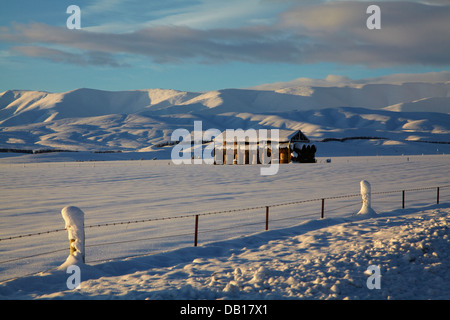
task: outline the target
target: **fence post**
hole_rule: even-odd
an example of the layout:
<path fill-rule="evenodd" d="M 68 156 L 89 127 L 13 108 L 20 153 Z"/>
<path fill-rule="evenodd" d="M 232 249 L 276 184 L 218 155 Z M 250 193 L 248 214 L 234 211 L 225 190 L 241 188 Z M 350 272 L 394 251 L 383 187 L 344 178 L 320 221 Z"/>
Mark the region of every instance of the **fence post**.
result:
<path fill-rule="evenodd" d="M 360 183 L 360 189 L 362 200 L 362 206 L 360 210 L 357 214 L 367 214 L 372 215 L 376 214 L 375 210 L 371 207 L 371 186 L 369 182 L 365 180 L 361 180 Z"/>
<path fill-rule="evenodd" d="M 322 198 L 321 214 L 321 216 L 322 220 L 324 217 L 324 212 L 325 200 L 326 199 Z"/>
<path fill-rule="evenodd" d="M 197 247 L 198 237 L 198 215 L 196 215 L 195 218 L 195 227 L 194 242 L 194 246 Z"/>
<path fill-rule="evenodd" d="M 65 228 L 68 232 L 68 236 L 70 243 L 70 254 L 68 260 L 72 257 L 75 258 L 76 262 L 85 262 L 85 242 L 84 219 L 84 212 L 77 207 L 71 206 L 67 206 L 62 209 L 61 213 L 63 218 L 65 222 Z"/>
<path fill-rule="evenodd" d="M 405 190 L 403 190 L 402 193 L 402 209 L 406 208 L 405 207 Z"/>
<path fill-rule="evenodd" d="M 266 206 L 266 223 L 265 228 L 266 232 L 268 230 L 269 220 L 269 206 Z"/>
<path fill-rule="evenodd" d="M 439 204 L 439 193 L 440 189 L 441 188 L 437 187 L 437 204 Z"/>

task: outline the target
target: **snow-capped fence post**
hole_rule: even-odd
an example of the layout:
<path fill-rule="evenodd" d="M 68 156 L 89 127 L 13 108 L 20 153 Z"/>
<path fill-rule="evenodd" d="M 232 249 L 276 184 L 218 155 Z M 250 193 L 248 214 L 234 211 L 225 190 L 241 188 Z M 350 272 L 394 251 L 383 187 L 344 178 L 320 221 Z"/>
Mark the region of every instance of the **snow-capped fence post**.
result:
<path fill-rule="evenodd" d="M 68 236 L 70 243 L 70 254 L 68 260 L 72 257 L 79 262 L 85 262 L 85 242 L 84 219 L 84 214 L 82 210 L 77 207 L 71 206 L 67 206 L 62 209 L 61 213 L 63 218 L 65 222 L 65 228 L 68 232 Z"/>
<path fill-rule="evenodd" d="M 375 211 L 372 209 L 371 204 L 371 187 L 369 182 L 365 180 L 360 181 L 360 186 L 361 190 L 360 190 L 362 198 L 362 206 L 360 210 L 357 214 L 375 214 Z"/>

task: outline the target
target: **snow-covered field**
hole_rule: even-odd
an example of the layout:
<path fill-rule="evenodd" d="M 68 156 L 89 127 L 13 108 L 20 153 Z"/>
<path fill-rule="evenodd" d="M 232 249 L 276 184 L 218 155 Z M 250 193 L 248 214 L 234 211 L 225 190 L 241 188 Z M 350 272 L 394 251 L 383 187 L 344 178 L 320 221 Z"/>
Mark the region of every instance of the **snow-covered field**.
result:
<path fill-rule="evenodd" d="M 436 204 L 437 186 L 450 185 L 450 112 L 449 83 L 348 83 L 340 85 L 277 84 L 251 89 L 228 89 L 206 92 L 187 92 L 157 89 L 112 92 L 83 88 L 61 93 L 15 90 L 0 93 L 0 150 L 0 164 L 0 299 L 64 298 L 181 299 L 281 299 L 289 298 L 336 299 L 436 299 L 449 297 L 448 219 L 450 199 L 450 187 L 440 189 L 440 204 Z M 300 130 L 317 146 L 317 164 L 282 164 L 275 176 L 260 176 L 260 165 L 249 166 L 175 165 L 170 161 L 172 132 L 180 128 L 192 131 L 194 121 L 201 121 L 203 130 L 214 128 L 219 130 L 256 128 Z M 69 254 L 69 242 L 61 209 L 74 205 L 85 213 L 86 264 L 82 266 L 80 290 L 68 290 L 66 270 L 58 270 Z M 372 205 L 377 217 L 355 215 L 361 209 L 360 180 L 367 180 L 372 186 Z M 381 289 L 367 289 L 367 268 L 377 265 L 381 270 Z M 69 150 L 79 152 L 24 153 L 43 149 Z M 194 247 L 195 215 L 198 219 L 198 246 Z M 420 189 L 406 192 L 403 210 L 401 190 Z M 268 232 L 266 228 L 266 207 L 269 207 Z M 325 218 L 321 219 L 322 198 Z"/>
<path fill-rule="evenodd" d="M 319 299 L 450 299 L 450 259 L 449 240 L 450 188 L 440 188 L 440 204 L 436 205 L 436 188 L 406 192 L 405 209 L 401 209 L 401 192 L 379 194 L 383 192 L 450 185 L 450 157 L 442 155 L 352 157 L 332 157 L 330 164 L 320 157 L 316 164 L 282 164 L 277 175 L 261 177 L 259 166 L 245 166 L 173 165 L 167 160 L 80 162 L 17 162 L 5 157 L 0 164 L 1 184 L 0 217 L 0 299 L 36 299 L 40 298 L 89 299 L 280 299 L 298 298 Z M 86 264 L 81 267 L 81 289 L 69 290 L 66 285 L 68 274 L 63 270 L 56 270 L 66 259 L 69 253 L 69 243 L 60 210 L 67 205 L 77 206 L 85 212 L 86 238 Z M 325 219 L 320 219 L 321 201 L 270 207 L 269 231 L 265 231 L 265 207 L 297 201 L 359 194 L 362 179 L 369 181 L 372 187 L 372 206 L 378 215 L 374 217 L 355 215 L 361 207 L 360 196 L 325 200 Z M 199 246 L 194 248 L 194 214 L 258 207 L 250 210 L 199 216 Z M 370 265 L 379 266 L 381 275 L 380 289 L 369 289 L 366 282 L 370 275 L 366 271 Z M 147 222 L 95 227 L 99 224 L 168 218 Z M 52 233 L 5 240 L 20 235 L 38 233 L 55 229 Z"/>
<path fill-rule="evenodd" d="M 449 234 L 450 208 L 435 206 L 431 208 L 389 212 L 376 218 L 330 219 L 326 221 L 312 221 L 294 227 L 232 240 L 212 243 L 196 248 L 186 248 L 144 258 L 105 263 L 93 266 L 88 265 L 81 268 L 82 282 L 80 289 L 68 290 L 65 284 L 69 275 L 63 270 L 49 272 L 11 282 L 1 288 L 2 298 L 67 299 L 249 299 L 421 299 L 449 299 L 450 269 Z M 373 274 L 366 270 L 373 265 L 380 267 L 380 289 L 367 287 L 368 278 Z"/>

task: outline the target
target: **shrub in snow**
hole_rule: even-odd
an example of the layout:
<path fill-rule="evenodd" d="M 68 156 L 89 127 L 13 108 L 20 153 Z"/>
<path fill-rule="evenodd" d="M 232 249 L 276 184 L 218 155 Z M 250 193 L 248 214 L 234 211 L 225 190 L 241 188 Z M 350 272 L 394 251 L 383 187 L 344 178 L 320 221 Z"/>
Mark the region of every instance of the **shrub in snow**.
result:
<path fill-rule="evenodd" d="M 62 209 L 61 213 L 63 218 L 65 222 L 65 228 L 68 232 L 68 237 L 70 241 L 70 254 L 65 263 L 61 267 L 79 263 L 85 263 L 85 249 L 84 251 L 85 244 L 84 221 L 84 214 L 82 210 L 77 207 L 71 206 L 67 206 Z"/>
<path fill-rule="evenodd" d="M 363 179 L 360 183 L 361 189 L 362 203 L 362 207 L 358 213 L 356 214 L 367 214 L 372 215 L 377 213 L 372 209 L 371 204 L 371 187 L 369 182 Z"/>

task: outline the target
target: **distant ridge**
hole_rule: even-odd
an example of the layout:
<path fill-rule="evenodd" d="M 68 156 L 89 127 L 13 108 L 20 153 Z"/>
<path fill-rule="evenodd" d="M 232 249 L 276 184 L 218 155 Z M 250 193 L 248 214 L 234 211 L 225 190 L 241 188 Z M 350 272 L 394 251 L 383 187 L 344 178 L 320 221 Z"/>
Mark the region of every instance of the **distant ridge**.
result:
<path fill-rule="evenodd" d="M 308 137 L 316 140 L 364 136 L 386 137 L 390 139 L 426 141 L 450 141 L 450 82 L 426 83 L 422 81 L 391 84 L 378 83 L 316 86 L 281 87 L 277 84 L 278 89 L 227 89 L 203 92 L 190 92 L 166 89 L 131 90 L 127 91 L 108 91 L 84 88 L 61 93 L 53 93 L 41 91 L 9 90 L 0 94 L 0 149 L 49 149 L 91 151 L 119 150 L 124 151 L 149 151 L 156 146 L 169 145 L 171 134 L 177 127 L 192 130 L 194 121 L 202 121 L 204 130 L 211 128 L 222 130 L 229 128 L 275 128 L 291 130 L 302 130 Z"/>

